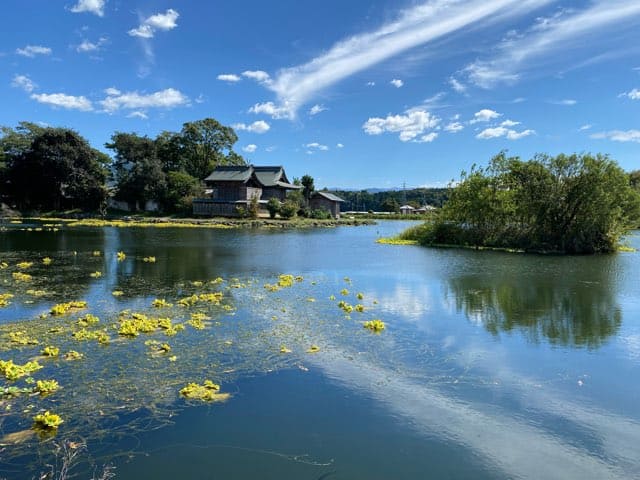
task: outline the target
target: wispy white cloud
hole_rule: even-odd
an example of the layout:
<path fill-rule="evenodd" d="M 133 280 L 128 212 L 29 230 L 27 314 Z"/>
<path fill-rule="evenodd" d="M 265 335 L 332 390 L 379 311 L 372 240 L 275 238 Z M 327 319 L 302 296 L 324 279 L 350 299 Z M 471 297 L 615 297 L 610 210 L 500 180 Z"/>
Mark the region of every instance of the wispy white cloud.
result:
<path fill-rule="evenodd" d="M 145 112 L 141 111 L 133 111 L 127 115 L 127 118 L 131 118 L 148 119 L 148 115 Z"/>
<path fill-rule="evenodd" d="M 154 37 L 156 31 L 168 31 L 177 27 L 177 21 L 179 14 L 175 9 L 169 9 L 164 13 L 160 13 L 152 15 L 142 21 L 140 25 L 136 28 L 129 30 L 128 34 L 132 36 L 148 39 Z"/>
<path fill-rule="evenodd" d="M 72 96 L 61 93 L 47 94 L 37 94 L 33 93 L 30 98 L 40 103 L 56 107 L 72 110 L 89 111 L 93 110 L 92 102 L 83 96 Z"/>
<path fill-rule="evenodd" d="M 24 75 L 15 75 L 11 83 L 12 87 L 20 88 L 26 92 L 30 93 L 37 88 L 37 84 L 34 83 L 28 76 Z"/>
<path fill-rule="evenodd" d="M 428 131 L 438 126 L 441 120 L 429 112 L 420 108 L 408 109 L 404 114 L 389 115 L 385 118 L 375 117 L 369 118 L 363 125 L 363 129 L 367 135 L 380 135 L 384 133 L 398 133 L 400 141 L 405 142 L 411 141 L 418 142 L 431 142 L 435 137 Z"/>
<path fill-rule="evenodd" d="M 515 121 L 508 119 L 500 123 L 500 126 L 505 127 L 512 127 L 521 124 L 521 122 Z"/>
<path fill-rule="evenodd" d="M 595 133 L 590 136 L 593 139 L 607 139 L 618 142 L 629 142 L 640 143 L 640 130 L 635 130 L 630 130 L 624 131 L 616 130 L 612 131 Z"/>
<path fill-rule="evenodd" d="M 253 144 L 249 144 L 242 148 L 243 151 L 247 153 L 254 153 L 257 149 L 257 145 Z"/>
<path fill-rule="evenodd" d="M 375 86 L 377 84 L 373 81 L 370 81 L 366 83 L 366 86 L 371 87 Z"/>
<path fill-rule="evenodd" d="M 504 127 L 500 126 L 494 127 L 486 128 L 475 137 L 481 139 L 488 139 L 504 137 L 510 140 L 517 140 L 524 137 L 532 135 L 536 133 L 534 130 L 529 129 L 518 132 L 514 130 Z"/>
<path fill-rule="evenodd" d="M 269 83 L 271 80 L 270 76 L 267 72 L 260 70 L 249 70 L 242 72 L 242 76 L 256 81 L 264 84 Z"/>
<path fill-rule="evenodd" d="M 105 37 L 100 37 L 98 41 L 94 43 L 87 40 L 83 40 L 83 42 L 76 46 L 76 51 L 82 53 L 94 52 L 100 50 L 102 46 L 104 46 L 109 40 Z"/>
<path fill-rule="evenodd" d="M 466 93 L 467 89 L 467 86 L 462 83 L 454 77 L 450 77 L 448 81 L 450 86 L 454 89 L 453 90 L 457 92 L 462 94 Z"/>
<path fill-rule="evenodd" d="M 403 80 L 399 79 L 392 79 L 390 82 L 390 84 L 397 88 L 401 88 L 404 84 Z"/>
<path fill-rule="evenodd" d="M 482 88 L 491 88 L 501 83 L 510 84 L 520 79 L 522 71 L 541 68 L 539 66 L 553 61 L 557 58 L 556 53 L 571 50 L 574 57 L 580 49 L 596 43 L 595 38 L 606 39 L 606 35 L 614 28 L 618 30 L 636 25 L 640 16 L 640 2 L 633 0 L 595 0 L 583 9 L 563 10 L 551 17 L 540 19 L 525 32 L 509 36 L 500 43 L 494 56 L 488 59 L 480 59 L 466 66 L 462 72 L 469 81 Z M 593 48 L 587 55 L 594 56 Z M 589 36 L 589 42 L 584 41 Z"/>
<path fill-rule="evenodd" d="M 189 98 L 181 92 L 172 88 L 162 90 L 149 94 L 142 94 L 136 91 L 123 93 L 114 88 L 106 90 L 107 97 L 99 102 L 105 112 L 112 113 L 123 109 L 130 110 L 154 108 L 160 108 L 169 109 L 188 105 L 190 102 Z"/>
<path fill-rule="evenodd" d="M 582 125 L 578 130 L 579 131 L 585 131 L 590 129 L 594 126 L 591 124 L 584 124 L 586 125 Z"/>
<path fill-rule="evenodd" d="M 324 105 L 316 104 L 309 110 L 309 115 L 314 116 L 322 112 L 327 110 L 327 109 Z"/>
<path fill-rule="evenodd" d="M 337 143 L 336 147 L 339 148 L 344 148 L 344 145 L 341 143 Z"/>
<path fill-rule="evenodd" d="M 261 134 L 265 133 L 270 130 L 270 126 L 266 121 L 260 120 L 249 124 L 241 123 L 233 124 L 232 128 L 239 131 L 246 131 Z"/>
<path fill-rule="evenodd" d="M 241 81 L 241 77 L 235 74 L 220 74 L 217 76 L 217 80 L 218 80 L 230 83 L 235 83 Z"/>
<path fill-rule="evenodd" d="M 452 122 L 444 126 L 444 130 L 450 133 L 456 133 L 464 129 L 464 126 L 459 122 Z"/>
<path fill-rule="evenodd" d="M 632 100 L 640 100 L 640 89 L 635 88 L 631 90 L 631 91 L 620 94 L 621 97 L 626 97 Z"/>
<path fill-rule="evenodd" d="M 290 110 L 286 107 L 278 106 L 273 102 L 266 102 L 264 103 L 258 103 L 249 109 L 249 113 L 260 114 L 265 114 L 270 116 L 274 119 L 279 119 L 288 118 L 290 114 Z"/>
<path fill-rule="evenodd" d="M 325 145 L 321 144 L 317 142 L 313 142 L 305 145 L 304 145 L 306 148 L 321 151 L 328 151 L 329 147 Z"/>
<path fill-rule="evenodd" d="M 503 115 L 491 109 L 482 109 L 474 114 L 474 118 L 468 123 L 472 124 L 482 122 L 487 122 L 498 118 Z"/>
<path fill-rule="evenodd" d="M 15 52 L 16 54 L 31 58 L 35 57 L 37 55 L 49 55 L 53 52 L 51 48 L 38 45 L 28 45 L 23 48 L 18 48 Z"/>
<path fill-rule="evenodd" d="M 565 99 L 561 100 L 555 100 L 548 102 L 555 105 L 568 106 L 573 106 L 577 104 L 577 101 L 574 99 Z"/>
<path fill-rule="evenodd" d="M 279 71 L 269 88 L 277 94 L 281 108 L 287 109 L 290 117 L 294 117 L 299 108 L 317 95 L 321 91 L 346 78 L 409 50 L 482 21 L 486 24 L 524 13 L 548 3 L 553 0 L 470 0 L 466 1 L 454 0 L 432 0 L 414 7 L 401 11 L 397 19 L 382 26 L 375 31 L 358 34 L 338 42 L 325 53 L 304 64 Z"/>
<path fill-rule="evenodd" d="M 104 16 L 104 7 L 107 0 L 79 0 L 70 10 L 75 13 L 80 13 L 85 12 L 92 13 L 100 17 Z"/>

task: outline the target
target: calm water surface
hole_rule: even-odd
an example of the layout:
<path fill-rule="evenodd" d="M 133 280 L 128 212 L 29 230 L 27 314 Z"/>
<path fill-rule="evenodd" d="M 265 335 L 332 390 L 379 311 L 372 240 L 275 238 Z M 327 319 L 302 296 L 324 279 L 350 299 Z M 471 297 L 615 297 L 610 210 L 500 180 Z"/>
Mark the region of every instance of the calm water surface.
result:
<path fill-rule="evenodd" d="M 76 342 L 74 348 L 86 354 L 78 363 L 51 360 L 34 378 L 58 378 L 64 389 L 46 398 L 0 399 L 0 437 L 29 428 L 32 415 L 42 407 L 58 411 L 66 418 L 55 439 L 30 438 L 18 444 L 0 440 L 0 478 L 32 478 L 50 458 L 53 442 L 68 439 L 87 443 L 86 461 L 77 468 L 83 479 L 97 464 L 114 463 L 118 479 L 157 478 L 282 479 L 552 478 L 565 479 L 640 478 L 640 253 L 629 253 L 592 257 L 556 257 L 380 245 L 374 239 L 396 234 L 409 224 L 402 222 L 382 222 L 375 226 L 285 232 L 191 229 L 62 229 L 56 232 L 21 231 L 19 224 L 0 234 L 0 259 L 10 266 L 0 272 L 0 292 L 14 292 L 11 305 L 0 309 L 0 335 L 21 327 L 65 348 L 68 337 L 49 337 L 37 316 L 62 300 L 83 299 L 106 326 L 122 309 L 146 310 L 155 297 L 172 300 L 211 289 L 207 282 L 219 276 L 232 312 L 211 313 L 211 325 L 204 331 L 189 329 L 167 340 L 163 335 L 123 339 L 113 330 L 111 346 Z M 214 378 L 232 397 L 228 402 L 204 405 L 179 399 L 178 390 L 188 382 Z M 41 347 L 14 348 L 5 342 L 0 357 L 22 363 L 37 356 Z M 262 287 L 283 272 L 303 276 L 305 280 L 273 294 Z M 11 276 L 17 262 L 33 261 L 31 287 L 16 283 Z M 148 339 L 170 341 L 176 362 L 149 353 Z M 361 327 L 363 320 L 382 319 L 388 327 L 378 336 Z M 341 300 L 366 306 L 366 312 L 346 315 L 335 305 Z M 47 291 L 39 298 L 25 292 L 29 287 Z M 44 255 L 53 258 L 52 266 L 40 265 Z M 632 236 L 628 243 L 640 249 L 640 238 Z M 315 355 L 305 352 L 311 344 L 321 347 Z M 125 251 L 127 259 L 118 263 L 115 253 Z M 125 293 L 121 298 L 110 293 L 117 288 Z M 170 314 L 176 319 L 182 312 L 174 307 Z M 294 352 L 279 354 L 281 344 Z M 141 261 L 153 254 L 156 264 Z"/>

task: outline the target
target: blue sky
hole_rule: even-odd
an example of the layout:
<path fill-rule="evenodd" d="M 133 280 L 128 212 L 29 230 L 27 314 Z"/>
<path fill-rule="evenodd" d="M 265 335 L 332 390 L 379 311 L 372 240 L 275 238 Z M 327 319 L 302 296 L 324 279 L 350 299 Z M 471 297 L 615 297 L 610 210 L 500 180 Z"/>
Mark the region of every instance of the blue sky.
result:
<path fill-rule="evenodd" d="M 100 150 L 116 130 L 154 136 L 164 130 L 179 131 L 183 122 L 211 117 L 236 128 L 239 138 L 235 149 L 254 164 L 284 164 L 290 177 L 311 173 L 318 187 L 388 187 L 443 186 L 473 164 L 484 164 L 501 149 L 528 159 L 536 153 L 608 152 L 626 170 L 640 169 L 640 1 L 632 0 L 555 1 L 551 0 L 406 0 L 236 1 L 4 0 L 0 42 L 0 125 L 14 126 L 21 120 L 74 128 Z"/>

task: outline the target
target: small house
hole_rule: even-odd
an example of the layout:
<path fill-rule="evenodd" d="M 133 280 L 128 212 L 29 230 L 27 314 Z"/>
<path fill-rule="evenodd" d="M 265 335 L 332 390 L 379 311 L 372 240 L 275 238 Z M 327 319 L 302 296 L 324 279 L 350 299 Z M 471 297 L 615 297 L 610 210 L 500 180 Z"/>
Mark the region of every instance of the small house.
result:
<path fill-rule="evenodd" d="M 287 191 L 298 190 L 303 186 L 295 185 L 290 183 L 282 166 L 266 166 L 240 165 L 238 166 L 218 166 L 205 180 L 207 197 L 194 200 L 193 205 L 193 213 L 197 215 L 220 216 L 237 216 L 239 207 L 246 209 L 253 198 L 257 199 L 262 211 L 270 198 L 276 198 L 282 202 L 286 199 Z"/>
<path fill-rule="evenodd" d="M 404 205 L 400 207 L 400 213 L 403 215 L 410 215 L 414 213 L 415 208 L 409 205 Z"/>
<path fill-rule="evenodd" d="M 317 210 L 321 209 L 329 211 L 333 218 L 340 218 L 340 204 L 345 201 L 341 198 L 328 192 L 322 191 L 317 191 L 310 196 L 309 203 L 310 210 Z"/>

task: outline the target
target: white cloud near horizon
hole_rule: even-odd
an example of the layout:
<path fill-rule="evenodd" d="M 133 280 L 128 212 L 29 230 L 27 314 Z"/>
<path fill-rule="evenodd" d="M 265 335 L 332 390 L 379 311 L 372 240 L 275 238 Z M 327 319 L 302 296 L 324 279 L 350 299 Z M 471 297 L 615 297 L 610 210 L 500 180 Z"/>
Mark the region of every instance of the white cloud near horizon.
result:
<path fill-rule="evenodd" d="M 100 37 L 96 43 L 91 42 L 85 39 L 83 42 L 76 47 L 76 52 L 82 53 L 93 52 L 98 50 L 109 41 L 106 37 Z"/>
<path fill-rule="evenodd" d="M 52 48 L 46 47 L 39 45 L 28 45 L 23 48 L 16 49 L 15 53 L 22 56 L 33 58 L 37 55 L 50 55 L 52 52 Z"/>
<path fill-rule="evenodd" d="M 524 137 L 532 135 L 536 133 L 534 130 L 528 129 L 519 132 L 502 126 L 492 127 L 484 129 L 483 131 L 476 135 L 476 139 L 488 139 L 505 137 L 509 140 L 517 140 Z"/>
<path fill-rule="evenodd" d="M 268 87 L 277 95 L 280 107 L 288 112 L 287 117 L 294 118 L 300 107 L 307 103 L 323 90 L 348 77 L 421 45 L 468 27 L 480 21 L 491 22 L 502 20 L 507 17 L 520 15 L 551 2 L 553 0 L 470 0 L 463 2 L 459 0 L 431 0 L 401 11 L 396 20 L 386 23 L 376 30 L 355 35 L 335 43 L 328 51 L 304 64 L 280 70 Z"/>
<path fill-rule="evenodd" d="M 241 81 L 241 77 L 235 74 L 220 74 L 216 77 L 217 79 L 218 80 L 223 81 L 229 83 L 235 83 Z"/>
<path fill-rule="evenodd" d="M 242 131 L 246 131 L 259 134 L 263 134 L 270 130 L 270 126 L 266 121 L 260 120 L 248 125 L 244 123 L 239 123 L 231 125 L 235 130 Z"/>
<path fill-rule="evenodd" d="M 93 107 L 92 102 L 83 96 L 74 96 L 61 93 L 47 94 L 37 94 L 33 93 L 30 98 L 40 103 L 69 110 L 92 111 Z"/>
<path fill-rule="evenodd" d="M 496 54 L 491 58 L 477 60 L 465 67 L 461 73 L 472 83 L 482 88 L 492 88 L 500 84 L 513 84 L 521 78 L 522 71 L 539 67 L 541 63 L 551 62 L 557 51 L 573 50 L 594 43 L 593 36 L 606 34 L 609 27 L 619 29 L 637 24 L 640 13 L 640 3 L 636 0 L 595 0 L 588 7 L 581 10 L 574 9 L 561 11 L 548 18 L 538 18 L 535 24 L 525 32 L 509 36 L 498 45 Z M 589 42 L 584 42 L 587 36 L 591 36 Z"/>
<path fill-rule="evenodd" d="M 249 144 L 242 148 L 243 151 L 247 153 L 254 153 L 257 149 L 257 145 L 253 144 Z"/>
<path fill-rule="evenodd" d="M 328 110 L 324 105 L 316 104 L 308 111 L 309 115 L 314 116 L 324 111 Z"/>
<path fill-rule="evenodd" d="M 133 111 L 127 115 L 127 118 L 131 118 L 148 119 L 148 115 L 142 111 Z"/>
<path fill-rule="evenodd" d="M 242 72 L 242 76 L 256 81 L 260 83 L 269 83 L 271 80 L 270 76 L 267 72 L 260 70 L 249 70 Z"/>
<path fill-rule="evenodd" d="M 590 135 L 590 138 L 595 139 L 607 139 L 612 141 L 621 142 L 627 142 L 640 143 L 640 130 L 636 130 L 635 129 L 624 131 L 616 130 L 605 132 L 601 132 Z"/>
<path fill-rule="evenodd" d="M 107 97 L 99 102 L 106 113 L 113 113 L 121 109 L 132 110 L 154 108 L 160 108 L 169 109 L 188 105 L 190 102 L 189 98 L 181 92 L 172 88 L 162 90 L 149 94 L 142 94 L 136 91 L 123 93 L 114 88 L 110 88 L 105 91 Z"/>
<path fill-rule="evenodd" d="M 156 31 L 168 31 L 177 27 L 177 21 L 179 14 L 175 9 L 167 9 L 165 13 L 160 13 L 149 16 L 137 27 L 128 31 L 129 35 L 146 39 L 153 38 Z"/>
<path fill-rule="evenodd" d="M 11 87 L 19 88 L 25 91 L 25 92 L 30 93 L 37 88 L 37 84 L 36 84 L 26 75 L 15 75 L 11 83 Z"/>
<path fill-rule="evenodd" d="M 92 13 L 100 17 L 104 16 L 104 7 L 107 0 L 80 0 L 69 10 L 74 13 L 80 13 L 85 12 Z"/>
<path fill-rule="evenodd" d="M 480 122 L 487 122 L 498 118 L 503 115 L 491 109 L 482 109 L 474 114 L 474 118 L 468 123 L 474 124 Z"/>
<path fill-rule="evenodd" d="M 367 135 L 380 135 L 384 133 L 399 133 L 399 139 L 403 142 L 432 142 L 437 136 L 437 132 L 428 132 L 436 127 L 440 124 L 440 119 L 424 109 L 416 108 L 407 110 L 404 114 L 389 115 L 385 118 L 377 117 L 370 118 L 361 126 Z"/>
<path fill-rule="evenodd" d="M 619 96 L 624 97 L 626 97 L 632 100 L 640 100 L 640 89 L 636 88 L 635 88 L 631 90 L 631 91 L 620 94 Z"/>

